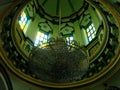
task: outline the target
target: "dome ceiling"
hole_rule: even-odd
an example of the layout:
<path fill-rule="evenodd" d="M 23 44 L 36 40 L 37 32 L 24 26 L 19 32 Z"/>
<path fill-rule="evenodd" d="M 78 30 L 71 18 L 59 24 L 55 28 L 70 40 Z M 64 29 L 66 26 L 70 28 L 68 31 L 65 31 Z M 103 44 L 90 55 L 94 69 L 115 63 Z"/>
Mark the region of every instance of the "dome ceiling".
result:
<path fill-rule="evenodd" d="M 120 24 L 119 20 L 115 18 L 115 15 L 119 15 L 114 11 L 116 10 L 110 11 L 112 10 L 104 6 L 104 0 L 100 0 L 100 2 L 93 1 L 89 0 L 83 1 L 85 0 L 25 0 L 20 0 L 15 3 L 14 2 L 2 17 L 0 31 L 1 38 L 0 49 L 0 54 L 2 58 L 5 63 L 14 74 L 23 80 L 35 85 L 40 86 L 55 88 L 75 88 L 77 87 L 82 88 L 90 86 L 101 80 L 105 79 L 105 78 L 110 76 L 115 69 L 117 67 L 120 55 L 119 56 L 120 50 L 120 44 L 119 40 L 120 36 L 119 29 L 119 24 Z M 44 77 L 50 74 L 55 81 L 53 81 L 48 77 Z M 80 69 L 84 67 L 85 72 L 82 73 L 81 73 Z M 65 81 L 66 79 L 70 79 L 75 75 L 75 79 L 71 80 Z M 80 60 L 86 61 L 81 65 Z M 78 70 L 82 75 L 79 77 Z M 60 18 L 61 18 L 61 23 L 58 23 Z M 62 72 L 64 74 L 61 76 L 60 76 Z M 87 8 L 85 7 L 87 2 Z M 64 20 L 65 17 L 68 20 Z M 58 79 L 58 78 L 60 79 L 60 84 Z M 58 82 L 55 82 L 57 78 Z M 41 53 L 36 52 L 37 50 Z M 71 74 L 71 76 L 67 76 Z M 83 49 L 80 51 L 78 50 Z M 108 12 L 111 11 L 111 13 Z M 31 60 L 30 58 L 31 55 Z M 53 73 L 48 73 L 51 72 Z M 77 78 L 76 77 L 77 74 Z"/>
<path fill-rule="evenodd" d="M 41 6 L 44 10 L 45 12 L 51 16 L 60 16 L 61 14 L 61 17 L 66 17 L 71 15 L 76 12 L 80 10 L 80 9 L 84 4 L 84 0 L 51 0 L 53 1 L 49 0 L 38 0 L 39 4 L 40 6 L 41 4 Z"/>

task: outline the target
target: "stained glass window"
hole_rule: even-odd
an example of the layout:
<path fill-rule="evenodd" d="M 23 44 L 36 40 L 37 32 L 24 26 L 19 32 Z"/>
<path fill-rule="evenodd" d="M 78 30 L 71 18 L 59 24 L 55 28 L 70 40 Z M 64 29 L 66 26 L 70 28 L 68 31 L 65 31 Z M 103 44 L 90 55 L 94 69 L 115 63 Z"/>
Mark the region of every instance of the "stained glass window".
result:
<path fill-rule="evenodd" d="M 28 18 L 27 13 L 24 11 L 23 11 L 20 16 L 19 20 L 19 24 L 22 31 L 23 29 L 23 31 L 25 34 L 27 30 L 31 20 L 29 19 Z"/>
<path fill-rule="evenodd" d="M 47 42 L 48 38 L 48 35 L 42 32 L 38 31 L 36 37 L 34 44 L 34 46 L 39 46 Z"/>
<path fill-rule="evenodd" d="M 89 42 L 93 40 L 95 38 L 96 32 L 95 28 L 93 23 L 92 22 L 86 30 L 88 41 Z"/>

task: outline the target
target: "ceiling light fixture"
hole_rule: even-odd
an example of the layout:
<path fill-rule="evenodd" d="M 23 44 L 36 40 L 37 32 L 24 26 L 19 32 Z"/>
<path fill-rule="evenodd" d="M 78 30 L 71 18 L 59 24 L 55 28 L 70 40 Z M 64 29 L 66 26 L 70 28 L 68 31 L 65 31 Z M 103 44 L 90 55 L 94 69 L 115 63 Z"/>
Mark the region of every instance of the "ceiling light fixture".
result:
<path fill-rule="evenodd" d="M 71 44 L 68 44 L 66 40 L 60 37 L 56 37 L 58 38 L 50 38 L 46 44 L 33 48 L 33 50 L 31 51 L 29 63 L 29 68 L 34 75 L 41 80 L 49 82 L 69 82 L 77 80 L 80 80 L 85 73 L 87 72 L 89 65 L 89 63 L 87 55 L 83 49 L 78 44 L 74 39 Z M 60 9 L 59 23 L 59 27 L 58 34 L 60 30 L 61 20 L 61 7 Z"/>

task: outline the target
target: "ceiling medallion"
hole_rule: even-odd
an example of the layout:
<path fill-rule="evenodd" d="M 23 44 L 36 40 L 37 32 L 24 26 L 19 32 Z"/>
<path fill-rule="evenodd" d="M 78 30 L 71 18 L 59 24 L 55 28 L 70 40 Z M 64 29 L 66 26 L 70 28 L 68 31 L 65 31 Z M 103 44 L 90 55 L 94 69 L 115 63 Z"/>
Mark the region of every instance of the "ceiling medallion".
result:
<path fill-rule="evenodd" d="M 48 43 L 40 47 L 37 47 L 32 50 L 30 56 L 29 67 L 32 73 L 36 75 L 35 76 L 41 80 L 51 82 L 69 82 L 73 81 L 80 80 L 83 75 L 85 74 L 88 69 L 89 63 L 86 55 L 84 51 L 81 47 L 76 44 L 78 43 L 73 42 L 73 44 L 69 45 L 67 43 L 64 39 L 60 38 L 53 38 L 49 40 Z"/>

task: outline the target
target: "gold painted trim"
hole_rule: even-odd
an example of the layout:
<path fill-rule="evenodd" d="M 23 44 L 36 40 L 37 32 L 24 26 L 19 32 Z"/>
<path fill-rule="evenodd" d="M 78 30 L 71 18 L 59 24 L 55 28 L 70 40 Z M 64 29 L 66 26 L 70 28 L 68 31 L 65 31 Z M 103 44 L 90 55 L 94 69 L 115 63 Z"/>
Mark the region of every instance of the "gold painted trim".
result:
<path fill-rule="evenodd" d="M 103 23 L 104 29 L 103 27 L 104 31 L 103 33 L 104 33 L 102 42 L 101 43 L 99 47 L 95 52 L 89 59 L 90 61 L 94 61 L 102 52 L 104 49 L 106 45 L 108 40 L 109 33 L 108 29 L 109 31 L 108 26 L 108 24 L 104 14 L 102 12 L 98 7 L 98 6 L 91 2 L 93 1 L 90 0 L 86 0 L 90 5 L 96 9 L 97 9 L 101 16 L 103 21 Z M 90 48 L 92 47 L 88 47 L 88 51 Z M 96 56 L 97 56 L 97 57 L 96 58 Z"/>

